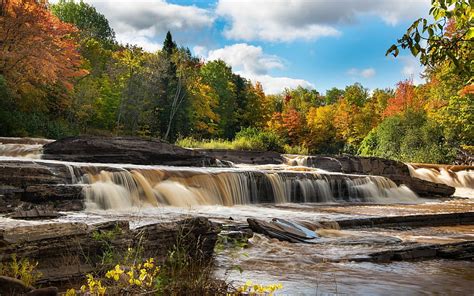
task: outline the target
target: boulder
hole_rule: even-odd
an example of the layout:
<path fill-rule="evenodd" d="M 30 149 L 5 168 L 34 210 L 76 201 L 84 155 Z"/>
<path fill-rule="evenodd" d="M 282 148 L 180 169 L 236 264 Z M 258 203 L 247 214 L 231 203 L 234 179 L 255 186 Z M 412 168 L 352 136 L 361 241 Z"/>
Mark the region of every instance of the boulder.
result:
<path fill-rule="evenodd" d="M 186 149 L 155 139 L 146 139 L 135 137 L 84 137 L 72 137 L 59 140 L 44 146 L 44 152 L 43 159 L 48 159 L 79 162 L 108 163 L 123 163 L 149 165 L 197 166 L 212 166 L 216 165 L 216 159 L 194 150 Z"/>

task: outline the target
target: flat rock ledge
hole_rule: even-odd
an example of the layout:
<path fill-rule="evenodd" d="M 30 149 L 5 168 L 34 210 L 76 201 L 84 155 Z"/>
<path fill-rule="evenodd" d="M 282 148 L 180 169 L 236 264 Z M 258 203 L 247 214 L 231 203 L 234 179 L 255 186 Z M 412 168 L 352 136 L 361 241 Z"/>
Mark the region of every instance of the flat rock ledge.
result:
<path fill-rule="evenodd" d="M 46 159 L 77 162 L 108 163 L 136 164 L 145 165 L 201 166 L 216 166 L 218 162 L 213 158 L 194 150 L 182 148 L 156 139 L 146 139 L 135 137 L 92 137 L 85 136 L 81 137 L 71 137 L 62 139 L 45 145 L 42 158 Z"/>
<path fill-rule="evenodd" d="M 177 246 L 184 249 L 195 260 L 210 260 L 221 228 L 204 217 L 197 217 L 175 222 L 161 223 L 143 226 L 136 229 L 130 229 L 128 221 L 113 221 L 90 225 L 83 223 L 62 223 L 30 224 L 8 228 L 4 225 L 0 230 L 0 263 L 5 263 L 11 260 L 11 255 L 16 254 L 17 258 L 26 258 L 38 262 L 38 269 L 43 275 L 39 283 L 52 284 L 82 279 L 85 274 L 92 271 L 101 264 L 102 260 L 107 252 L 113 251 L 114 256 L 123 256 L 129 248 L 140 248 L 144 257 L 154 257 L 160 262 L 164 262 L 168 253 Z"/>
<path fill-rule="evenodd" d="M 417 227 L 455 226 L 456 225 L 474 225 L 474 212 L 462 212 L 458 213 L 447 213 L 435 214 L 413 215 L 385 217 L 357 218 L 356 219 L 340 220 L 336 221 L 340 229 L 346 229 L 369 228 L 373 227 L 384 228 L 391 228 L 408 227 L 412 228 Z M 327 222 L 328 225 L 333 225 L 335 221 Z M 321 221 L 322 226 L 326 224 L 326 222 Z"/>

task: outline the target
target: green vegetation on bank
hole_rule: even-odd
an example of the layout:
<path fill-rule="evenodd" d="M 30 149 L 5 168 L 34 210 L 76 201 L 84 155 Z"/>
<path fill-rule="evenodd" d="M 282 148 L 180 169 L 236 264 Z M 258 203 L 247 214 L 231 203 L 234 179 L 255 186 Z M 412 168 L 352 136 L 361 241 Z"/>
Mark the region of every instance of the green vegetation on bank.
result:
<path fill-rule="evenodd" d="M 357 82 L 342 89 L 332 88 L 323 94 L 314 89 L 299 87 L 276 94 L 265 94 L 262 86 L 236 74 L 224 61 L 203 61 L 196 57 L 185 47 L 178 45 L 168 31 L 161 50 L 148 52 L 136 46 L 119 44 L 106 18 L 87 3 L 64 0 L 52 5 L 32 0 L 8 0 L 0 17 L 0 40 L 4 45 L 0 50 L 0 136 L 32 136 L 52 138 L 83 134 L 98 135 L 129 135 L 160 138 L 186 147 L 267 150 L 290 153 L 332 154 L 345 153 L 380 156 L 407 161 L 451 163 L 458 149 L 471 149 L 474 145 L 474 106 L 472 78 L 473 30 L 472 9 L 466 0 L 433 0 L 431 13 L 436 21 L 432 24 L 422 19 L 414 23 L 403 37 L 388 51 L 398 55 L 399 48 L 407 48 L 426 65 L 426 83 L 415 85 L 412 80 L 400 81 L 395 88 L 369 90 Z M 421 37 L 428 38 L 427 47 L 420 41 Z M 21 26 L 27 20 L 32 26 Z M 8 38 L 9 34 L 16 35 L 16 39 Z"/>

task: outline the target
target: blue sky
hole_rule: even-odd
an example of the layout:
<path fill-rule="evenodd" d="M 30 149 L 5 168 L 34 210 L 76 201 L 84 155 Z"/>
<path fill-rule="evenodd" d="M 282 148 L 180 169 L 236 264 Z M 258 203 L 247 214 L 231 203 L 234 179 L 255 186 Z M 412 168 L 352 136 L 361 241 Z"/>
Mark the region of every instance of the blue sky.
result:
<path fill-rule="evenodd" d="M 206 60 L 222 59 L 232 66 L 235 71 L 245 77 L 262 83 L 267 93 L 276 93 L 287 87 L 304 86 L 314 88 L 323 93 L 334 86 L 341 88 L 358 81 L 370 89 L 392 87 L 400 80 L 412 77 L 416 83 L 423 82 L 419 75 L 422 70 L 417 60 L 404 51 L 399 58 L 386 57 L 385 52 L 416 18 L 427 15 L 430 5 L 430 0 L 288 0 L 216 0 L 210 1 L 146 0 L 124 1 L 102 0 L 86 0 L 107 17 L 121 42 L 137 44 L 150 51 L 160 49 L 167 30 L 171 31 L 178 44 L 189 47 L 195 54 Z"/>

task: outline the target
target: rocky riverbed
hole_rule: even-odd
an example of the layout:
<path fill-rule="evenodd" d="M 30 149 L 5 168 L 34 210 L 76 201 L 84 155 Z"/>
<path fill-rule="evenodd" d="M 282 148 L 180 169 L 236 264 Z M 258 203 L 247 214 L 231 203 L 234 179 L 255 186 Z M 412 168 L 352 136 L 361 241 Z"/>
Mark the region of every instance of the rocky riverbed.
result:
<path fill-rule="evenodd" d="M 474 245 L 474 204 L 471 199 L 451 197 L 455 188 L 446 184 L 415 178 L 411 169 L 405 164 L 384 159 L 341 156 L 321 156 L 303 157 L 264 152 L 200 151 L 187 150 L 161 142 L 126 138 L 95 138 L 72 138 L 57 142 L 20 139 L 3 140 L 8 146 L 1 146 L 10 153 L 0 157 L 0 261 L 7 262 L 13 253 L 39 261 L 38 268 L 44 273 L 40 283 L 63 284 L 81 278 L 100 264 L 100 254 L 104 253 L 104 245 L 93 238 L 99 233 L 118 232 L 107 245 L 119 251 L 140 241 L 146 255 L 162 260 L 171 249 L 179 233 L 192 233 L 186 242 L 206 258 L 216 257 L 216 277 L 239 282 L 249 279 L 263 283 L 282 282 L 285 287 L 283 293 L 312 295 L 324 293 L 377 294 L 402 294 L 424 292 L 463 292 L 474 283 L 473 265 Z M 286 219 L 310 230 L 317 238 L 310 243 L 293 243 L 272 238 L 249 226 L 248 218 L 269 223 L 273 218 Z M 428 285 L 431 280 L 449 283 L 453 290 L 446 290 L 441 285 Z M 35 145 L 33 156 L 20 145 Z M 13 148 L 22 153 L 14 156 Z"/>

